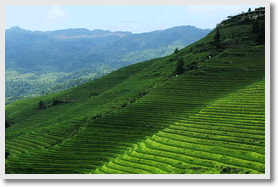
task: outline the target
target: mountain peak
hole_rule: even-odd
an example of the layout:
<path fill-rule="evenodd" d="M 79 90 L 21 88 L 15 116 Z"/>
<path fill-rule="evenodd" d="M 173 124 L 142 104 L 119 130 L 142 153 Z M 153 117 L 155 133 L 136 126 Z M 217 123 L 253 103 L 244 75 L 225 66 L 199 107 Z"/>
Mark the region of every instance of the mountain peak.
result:
<path fill-rule="evenodd" d="M 24 30 L 18 26 L 14 26 L 9 29 L 13 30 Z"/>
<path fill-rule="evenodd" d="M 32 31 L 31 31 L 24 29 L 23 29 L 18 26 L 14 26 L 9 29 L 5 30 L 5 33 L 8 34 L 14 35 L 15 34 L 24 34 L 29 33 L 27 34 L 32 34 Z"/>

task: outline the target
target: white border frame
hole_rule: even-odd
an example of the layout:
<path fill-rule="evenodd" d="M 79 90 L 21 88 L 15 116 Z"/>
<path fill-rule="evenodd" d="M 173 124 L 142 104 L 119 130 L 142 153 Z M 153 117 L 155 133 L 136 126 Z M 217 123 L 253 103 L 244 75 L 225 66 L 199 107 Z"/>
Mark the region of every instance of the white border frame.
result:
<path fill-rule="evenodd" d="M 266 35 L 265 38 L 265 146 L 265 174 L 187 174 L 189 175 L 183 174 L 5 174 L 5 162 L 3 162 L 5 159 L 3 151 L 0 157 L 2 161 L 0 165 L 1 171 L 1 178 L 4 179 L 270 179 L 270 111 L 270 43 L 270 2 L 267 0 L 234 0 L 228 5 L 249 5 L 264 4 L 266 9 L 265 16 Z M 1 150 L 4 150 L 5 144 L 5 135 L 4 124 L 1 131 Z M 207 0 L 195 0 L 194 3 L 190 2 L 182 2 L 187 5 L 194 4 L 208 4 Z M 4 83 L 5 71 L 5 63 L 1 63 L 1 70 L 4 71 L 1 75 L 2 77 L 2 86 L 6 84 Z M 216 0 L 212 0 L 208 3 L 211 5 L 225 5 L 222 1 Z M 180 4 L 180 2 L 168 1 L 163 0 L 158 2 L 165 5 L 174 4 Z M 45 4 L 37 1 L 31 0 L 33 1 L 25 1 L 24 5 L 25 4 Z M 126 0 L 117 1 L 117 4 L 131 4 L 131 2 Z M 7 4 L 21 4 L 23 3 L 17 0 L 15 1 L 17 2 L 11 1 L 4 3 Z M 3 34 L 5 29 L 2 28 L 2 48 L 6 49 L 3 45 L 5 43 L 3 39 L 5 35 Z M 76 1 L 67 1 L 63 0 L 64 2 L 60 4 L 75 4 Z M 115 4 L 109 0 L 110 2 L 101 1 L 101 3 L 92 3 L 95 4 Z M 149 1 L 142 1 L 140 3 L 138 2 L 135 4 L 154 4 Z M 90 4 L 93 2 L 87 1 L 78 1 L 79 4 Z M 2 52 L 2 62 L 5 62 L 5 53 L 3 49 Z M 57 1 L 48 1 L 48 3 L 58 4 Z M 4 100 L 2 100 L 1 105 L 5 111 L 4 104 Z M 2 116 L 4 116 L 4 112 L 2 110 Z M 6 118 L 2 117 L 3 121 Z M 5 8 L 2 6 L 2 10 Z M 4 11 L 1 12 L 4 14 Z M 2 97 L 3 99 L 3 92 Z"/>

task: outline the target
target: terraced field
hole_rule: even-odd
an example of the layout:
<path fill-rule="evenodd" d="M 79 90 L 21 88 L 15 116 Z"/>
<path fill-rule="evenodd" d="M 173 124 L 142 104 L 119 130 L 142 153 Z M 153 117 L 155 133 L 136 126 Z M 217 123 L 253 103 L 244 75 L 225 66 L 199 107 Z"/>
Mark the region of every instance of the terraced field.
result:
<path fill-rule="evenodd" d="M 196 43 L 170 56 L 140 63 L 120 69 L 99 79 L 63 92 L 17 102 L 6 106 L 6 112 L 15 122 L 12 126 L 6 129 L 6 150 L 11 154 L 6 160 L 6 173 L 34 174 L 45 173 L 55 174 L 70 173 L 94 174 L 105 173 L 180 173 L 186 174 L 195 173 L 264 173 L 265 126 L 264 119 L 264 45 L 254 45 L 251 32 L 251 25 L 246 24 L 240 25 L 231 25 L 230 33 L 228 27 L 222 28 L 224 38 L 230 36 L 232 31 L 241 30 L 246 38 L 234 47 L 234 43 L 220 51 L 211 45 L 215 31 Z M 187 70 L 184 74 L 177 76 L 173 73 L 180 58 L 184 58 L 185 66 L 196 64 L 194 69 Z M 51 105 L 53 98 L 68 101 L 55 106 Z M 39 100 L 46 104 L 46 108 L 38 110 Z"/>
<path fill-rule="evenodd" d="M 132 149 L 107 162 L 92 173 L 118 173 L 116 174 L 127 173 L 161 174 L 170 173 L 243 173 L 264 173 L 264 168 L 265 159 L 264 154 L 265 150 L 264 113 L 264 80 L 246 87 L 214 102 L 196 114 L 186 118 L 180 118 L 173 124 L 150 137 L 145 140 L 134 145 Z"/>

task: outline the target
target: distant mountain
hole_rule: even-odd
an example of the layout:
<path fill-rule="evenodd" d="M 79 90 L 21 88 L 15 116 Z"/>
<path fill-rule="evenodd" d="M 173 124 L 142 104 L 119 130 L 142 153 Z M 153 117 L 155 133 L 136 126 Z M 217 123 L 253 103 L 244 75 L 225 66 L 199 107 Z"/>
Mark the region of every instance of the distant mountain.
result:
<path fill-rule="evenodd" d="M 130 51 L 144 49 L 152 49 L 157 48 L 163 46 L 174 45 L 178 42 L 183 45 L 188 45 L 194 42 L 207 35 L 211 30 L 209 29 L 200 29 L 193 26 L 177 26 L 179 27 L 174 27 L 169 29 L 139 34 L 128 35 L 120 40 L 114 42 L 111 48 L 120 49 L 118 48 L 128 47 L 127 50 Z"/>
<path fill-rule="evenodd" d="M 64 29 L 66 30 L 49 31 L 45 32 L 45 34 L 51 37 L 52 37 L 60 39 L 65 39 L 82 38 L 101 37 L 107 36 L 110 35 L 115 35 L 121 37 L 126 36 L 132 34 L 131 32 L 125 32 L 121 31 L 117 32 L 113 32 L 106 30 L 100 30 L 100 29 L 89 31 L 91 30 L 85 29 Z"/>
<path fill-rule="evenodd" d="M 27 72 L 44 71 L 44 66 L 53 66 L 52 70 L 67 72 L 73 69 L 83 68 L 89 65 L 104 63 L 112 67 L 120 67 L 137 62 L 159 57 L 166 55 L 169 45 L 172 53 L 173 47 L 184 47 L 207 35 L 211 29 L 199 29 L 193 26 L 180 26 L 168 29 L 139 34 L 133 34 L 130 32 L 125 32 L 121 31 L 113 32 L 105 30 L 69 29 L 43 32 L 41 31 L 30 31 L 17 27 L 13 27 L 5 31 L 6 69 L 11 68 L 16 68 L 21 71 Z M 153 53 L 150 57 L 133 59 L 139 55 L 143 51 L 145 56 L 145 53 Z M 129 59 L 125 59 L 128 54 Z M 134 53 L 133 57 L 130 53 Z"/>
<path fill-rule="evenodd" d="M 11 27 L 10 29 L 5 30 L 5 34 L 6 36 L 9 35 L 24 34 L 29 33 L 30 34 L 33 32 L 28 30 L 23 29 L 18 26 L 13 26 L 15 27 Z"/>
<path fill-rule="evenodd" d="M 105 30 L 69 29 L 43 32 L 41 31 L 30 31 L 17 27 L 13 27 L 5 31 L 5 61 L 6 77 L 5 82 L 6 98 L 10 98 L 10 102 L 14 101 L 14 97 L 21 97 L 37 95 L 54 92 L 67 89 L 94 79 L 120 68 L 132 64 L 152 59 L 166 56 L 172 54 L 175 48 L 182 48 L 206 36 L 211 31 L 208 29 L 200 29 L 193 26 L 181 26 L 163 30 L 155 31 L 147 33 L 135 34 L 129 32 L 119 31 L 113 32 Z"/>
<path fill-rule="evenodd" d="M 154 58 L 161 57 L 168 55 L 172 53 L 176 47 L 182 48 L 206 36 L 211 30 L 209 29 L 200 29 L 193 26 L 179 26 L 164 30 L 160 30 L 146 33 L 128 35 L 114 42 L 107 45 L 102 48 L 98 48 L 98 50 L 94 50 L 91 54 L 83 58 L 82 62 L 92 61 L 94 59 L 101 57 L 103 57 L 102 61 L 108 62 L 110 66 L 120 67 L 132 64 L 137 62 L 149 60 Z"/>
<path fill-rule="evenodd" d="M 91 30 L 81 28 L 79 29 L 69 29 L 50 31 L 29 31 L 21 28 L 17 26 L 11 28 L 6 30 L 5 34 L 7 35 L 5 36 L 18 35 L 26 34 L 41 35 L 46 35 L 50 37 L 61 39 L 84 38 L 95 37 L 101 37 L 109 35 L 115 35 L 121 37 L 133 34 L 130 32 L 118 31 L 114 32 L 106 30 L 102 30 L 98 29 L 90 31 Z"/>

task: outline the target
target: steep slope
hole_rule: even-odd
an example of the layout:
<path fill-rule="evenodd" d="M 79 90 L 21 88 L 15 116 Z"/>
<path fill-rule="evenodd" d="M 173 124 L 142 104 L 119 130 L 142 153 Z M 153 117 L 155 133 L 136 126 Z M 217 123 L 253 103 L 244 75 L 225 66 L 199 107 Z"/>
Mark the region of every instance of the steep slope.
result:
<path fill-rule="evenodd" d="M 187 117 L 184 115 L 179 116 L 172 122 L 173 124 L 141 142 L 133 145 L 134 148 L 115 158 L 104 164 L 93 173 L 141 173 L 145 174 L 184 173 L 239 173 L 243 174 L 248 173 L 264 173 L 265 154 L 264 141 L 265 143 L 264 108 L 264 79 L 234 93 L 229 94 L 223 98 L 218 99 L 207 107 L 202 109 L 198 114 Z"/>
<path fill-rule="evenodd" d="M 6 130 L 6 148 L 10 155 L 7 160 L 6 173 L 13 173 L 264 173 L 264 45 L 258 45 L 254 39 L 257 35 L 252 33 L 252 22 L 239 22 L 220 27 L 222 49 L 217 49 L 213 42 L 215 30 L 211 32 L 208 36 L 170 56 L 140 63 L 120 69 L 99 79 L 60 93 L 52 95 L 29 99 L 7 105 L 6 110 L 8 117 L 15 121 L 13 125 Z M 184 74 L 178 76 L 174 73 L 177 63 L 180 58 L 184 60 L 186 70 Z M 38 109 L 39 100 L 47 106 L 43 109 Z"/>

